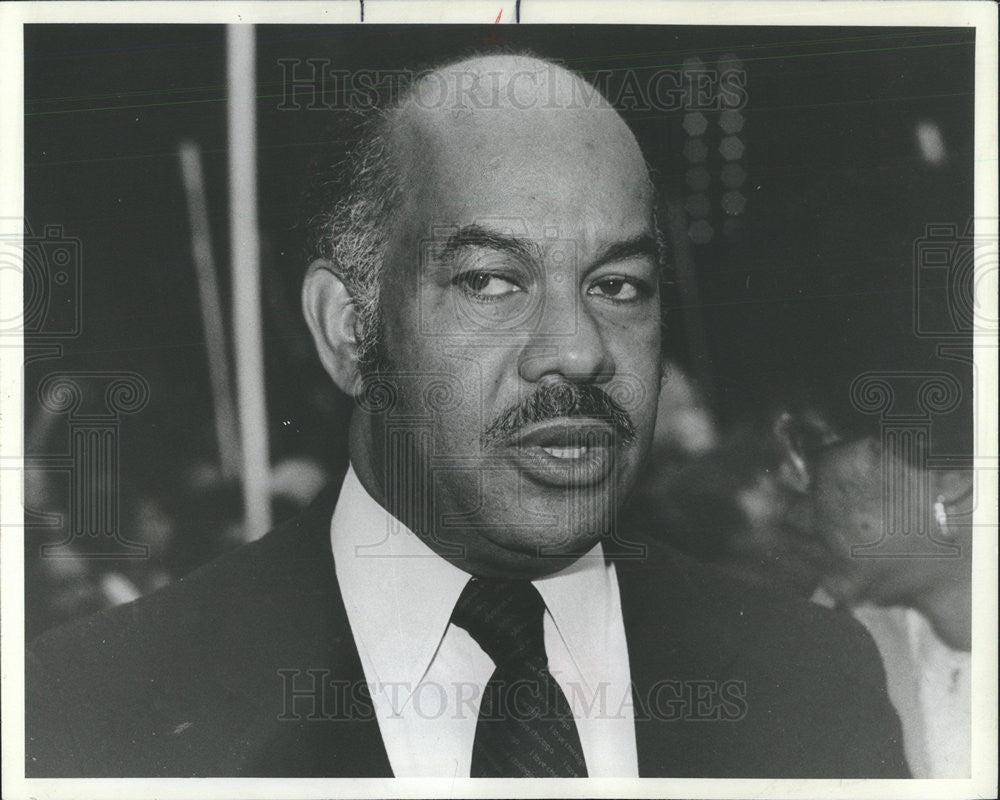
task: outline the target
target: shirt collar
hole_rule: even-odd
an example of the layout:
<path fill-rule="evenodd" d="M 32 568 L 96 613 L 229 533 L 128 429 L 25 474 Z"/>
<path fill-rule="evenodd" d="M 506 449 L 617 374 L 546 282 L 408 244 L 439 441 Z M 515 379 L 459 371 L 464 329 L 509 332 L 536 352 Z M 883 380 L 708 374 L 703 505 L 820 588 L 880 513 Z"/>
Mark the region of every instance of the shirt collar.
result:
<path fill-rule="evenodd" d="M 382 507 L 364 488 L 352 467 L 348 468 L 331 522 L 331 541 L 338 581 L 358 644 L 365 649 L 380 683 L 400 682 L 414 689 L 426 673 L 446 631 L 457 600 L 471 576 L 430 549 L 420 538 Z M 532 581 L 541 595 L 558 632 L 584 680 L 593 686 L 601 679 L 601 665 L 607 657 L 607 636 L 614 615 L 614 567 L 606 563 L 600 543 L 563 571 Z"/>
<path fill-rule="evenodd" d="M 609 637 L 614 627 L 614 614 L 617 606 L 613 599 L 618 595 L 614 566 L 606 561 L 601 544 L 597 543 L 591 550 L 563 570 L 533 581 L 544 601 L 558 633 L 562 639 L 581 676 L 591 689 L 595 688 L 607 673 L 603 666 L 609 657 L 611 644 Z"/>
<path fill-rule="evenodd" d="M 382 507 L 364 488 L 353 469 L 349 466 L 331 522 L 331 539 L 337 576 L 356 638 L 366 650 L 379 679 L 382 683 L 401 682 L 413 689 L 426 673 L 449 623 L 456 602 L 470 575 L 437 555 L 403 524 Z"/>

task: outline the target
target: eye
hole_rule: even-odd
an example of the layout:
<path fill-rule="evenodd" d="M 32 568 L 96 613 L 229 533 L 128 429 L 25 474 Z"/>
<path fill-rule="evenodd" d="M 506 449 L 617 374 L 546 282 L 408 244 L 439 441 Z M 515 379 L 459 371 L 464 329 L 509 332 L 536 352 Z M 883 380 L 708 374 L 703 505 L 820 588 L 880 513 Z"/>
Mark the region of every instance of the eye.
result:
<path fill-rule="evenodd" d="M 487 301 L 496 300 L 508 295 L 523 291 L 514 281 L 495 273 L 483 271 L 474 271 L 460 274 L 454 278 L 454 283 L 475 299 Z"/>
<path fill-rule="evenodd" d="M 638 300 L 643 295 L 643 287 L 637 282 L 628 278 L 617 276 L 610 276 L 597 281 L 588 288 L 587 295 L 602 297 L 618 302 L 628 302 Z"/>

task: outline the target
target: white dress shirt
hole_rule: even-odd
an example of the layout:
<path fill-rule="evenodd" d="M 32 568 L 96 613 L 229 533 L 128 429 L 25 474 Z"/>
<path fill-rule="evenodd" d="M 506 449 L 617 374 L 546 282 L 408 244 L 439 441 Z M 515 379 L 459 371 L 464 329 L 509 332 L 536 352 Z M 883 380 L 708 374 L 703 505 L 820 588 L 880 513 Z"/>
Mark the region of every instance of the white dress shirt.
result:
<path fill-rule="evenodd" d="M 852 610 L 853 616 L 867 628 L 880 652 L 885 670 L 888 695 L 899 716 L 903 733 L 905 754 L 914 778 L 963 778 L 971 775 L 971 653 L 953 650 L 937 636 L 929 622 L 913 608 L 862 606 Z M 835 601 L 824 591 L 819 589 L 812 599 L 831 608 Z"/>
<path fill-rule="evenodd" d="M 882 655 L 886 671 L 889 696 L 897 710 L 903 727 L 906 755 L 913 776 L 919 778 L 968 778 L 971 774 L 971 653 L 952 649 L 938 637 L 928 621 L 915 609 L 863 607 L 855 610 L 855 615 L 871 633 Z"/>
<path fill-rule="evenodd" d="M 480 698 L 495 666 L 467 631 L 449 622 L 454 606 L 471 576 L 435 553 L 372 498 L 349 467 L 331 522 L 331 539 L 337 577 L 391 767 L 396 777 L 469 777 Z M 590 777 L 638 777 L 638 771 L 628 656 L 616 574 L 599 544 L 570 567 L 532 582 L 545 602 L 544 638 L 550 671 L 565 692 L 574 716 Z"/>

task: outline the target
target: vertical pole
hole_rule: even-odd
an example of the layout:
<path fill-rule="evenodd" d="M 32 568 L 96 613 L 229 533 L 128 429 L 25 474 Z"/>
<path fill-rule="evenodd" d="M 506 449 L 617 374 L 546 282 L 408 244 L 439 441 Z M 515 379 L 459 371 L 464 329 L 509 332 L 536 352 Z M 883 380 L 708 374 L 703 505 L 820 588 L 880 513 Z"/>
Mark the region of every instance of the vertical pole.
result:
<path fill-rule="evenodd" d="M 255 64 L 255 33 L 253 25 L 238 24 L 227 27 L 229 179 L 230 194 L 233 322 L 238 405 L 243 464 L 243 487 L 245 518 L 245 535 L 248 540 L 256 539 L 270 528 L 269 451 L 264 372 L 257 207 Z"/>
<path fill-rule="evenodd" d="M 192 242 L 192 256 L 198 281 L 199 297 L 213 399 L 216 432 L 222 476 L 227 479 L 235 479 L 240 473 L 240 447 L 224 318 L 216 274 L 216 266 L 213 254 L 200 147 L 192 141 L 183 141 L 178 148 L 188 208 Z"/>

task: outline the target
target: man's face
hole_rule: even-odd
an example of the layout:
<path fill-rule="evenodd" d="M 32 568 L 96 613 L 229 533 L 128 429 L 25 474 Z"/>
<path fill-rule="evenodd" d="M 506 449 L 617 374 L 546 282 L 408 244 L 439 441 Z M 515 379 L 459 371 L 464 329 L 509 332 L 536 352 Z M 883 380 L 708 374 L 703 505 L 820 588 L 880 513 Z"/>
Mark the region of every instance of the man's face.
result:
<path fill-rule="evenodd" d="M 382 287 L 383 349 L 395 398 L 370 417 L 368 429 L 375 480 L 380 481 L 386 507 L 424 537 L 430 546 L 474 573 L 531 576 L 555 571 L 615 531 L 615 512 L 634 483 L 652 434 L 660 380 L 660 310 L 651 189 L 638 147 L 622 121 L 610 110 L 492 109 L 487 114 L 417 113 L 398 125 L 397 151 L 404 169 L 404 204 L 395 225 Z"/>

